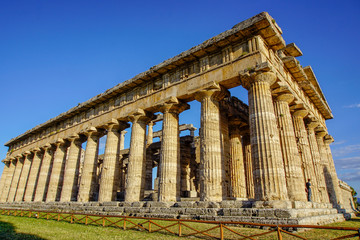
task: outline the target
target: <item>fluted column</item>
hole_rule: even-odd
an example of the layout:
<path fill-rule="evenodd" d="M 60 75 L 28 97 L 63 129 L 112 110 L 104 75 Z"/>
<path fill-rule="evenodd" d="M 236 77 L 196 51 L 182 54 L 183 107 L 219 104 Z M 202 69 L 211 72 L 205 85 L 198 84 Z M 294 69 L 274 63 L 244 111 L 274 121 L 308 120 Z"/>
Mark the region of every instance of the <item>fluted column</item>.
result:
<path fill-rule="evenodd" d="M 20 154 L 15 157 L 15 160 L 13 160 L 13 164 L 15 165 L 15 168 L 13 176 L 11 182 L 8 195 L 6 201 L 7 202 L 13 202 L 15 197 L 18 185 L 19 180 L 23 165 L 23 161 L 24 162 L 21 155 Z"/>
<path fill-rule="evenodd" d="M 48 185 L 50 180 L 51 166 L 52 155 L 51 150 L 51 145 L 49 144 L 44 145 L 42 148 L 44 152 L 43 156 L 39 173 L 39 176 L 35 193 L 34 201 L 37 202 L 41 202 L 45 200 L 46 194 L 48 189 Z"/>
<path fill-rule="evenodd" d="M 85 153 L 83 166 L 79 189 L 78 200 L 80 202 L 88 202 L 94 199 L 94 195 L 96 190 L 96 184 L 97 162 L 98 157 L 99 139 L 100 135 L 95 127 L 91 127 L 84 133 L 87 137 L 87 141 Z"/>
<path fill-rule="evenodd" d="M 125 135 L 127 132 L 128 131 L 124 130 L 120 132 L 120 144 L 119 142 L 120 146 L 120 150 L 123 150 L 124 149 Z"/>
<path fill-rule="evenodd" d="M 125 198 L 125 202 L 130 202 L 141 201 L 144 197 L 144 192 L 146 172 L 146 155 L 145 150 L 146 126 L 149 121 L 149 117 L 146 117 L 146 113 L 141 109 L 137 109 L 136 111 L 132 113 L 129 117 L 132 123 L 131 137 L 129 157 L 128 169 L 126 181 Z"/>
<path fill-rule="evenodd" d="M 146 142 L 147 145 L 149 145 L 153 143 L 153 127 L 155 124 L 154 122 L 150 121 L 148 124 L 148 132 Z"/>
<path fill-rule="evenodd" d="M 324 131 L 320 131 L 315 133 L 316 141 L 318 147 L 318 151 L 320 155 L 319 168 L 319 179 L 321 182 L 323 187 L 321 189 L 323 202 L 328 203 L 330 202 L 328 191 L 330 194 L 332 191 L 331 192 L 332 186 L 331 188 L 332 182 L 331 177 L 328 169 L 328 158 L 323 139 L 324 137 L 327 133 Z M 336 202 L 333 204 L 337 204 Z"/>
<path fill-rule="evenodd" d="M 32 151 L 34 155 L 32 162 L 27 184 L 24 196 L 24 200 L 25 202 L 29 202 L 33 201 L 35 190 L 38 180 L 40 164 L 41 164 L 41 156 L 40 149 L 38 148 L 36 148 L 33 150 Z"/>
<path fill-rule="evenodd" d="M 325 148 L 328 158 L 328 169 L 329 173 L 327 183 L 329 191 L 330 189 L 329 194 L 330 201 L 335 207 L 339 204 L 343 204 L 344 200 L 343 202 L 340 186 L 339 188 L 339 182 L 336 171 L 331 151 L 330 146 L 330 145 L 334 140 L 330 135 L 326 135 L 324 139 L 324 144 Z"/>
<path fill-rule="evenodd" d="M 64 174 L 65 164 L 65 158 L 67 146 L 63 140 L 64 139 L 60 139 L 54 144 L 56 145 L 56 149 L 54 153 L 54 159 L 50 179 L 48 190 L 46 198 L 46 202 L 51 202 L 58 201 L 60 198 Z"/>
<path fill-rule="evenodd" d="M 297 146 L 294 129 L 292 121 L 292 117 L 290 111 L 289 105 L 293 100 L 294 98 L 292 94 L 283 94 L 275 98 L 274 106 L 277 117 L 279 129 L 282 153 L 284 164 L 286 181 L 289 199 L 295 201 L 307 201 L 306 195 L 303 188 L 304 181 L 304 177 L 303 172 L 301 166 L 301 160 Z"/>
<path fill-rule="evenodd" d="M 151 121 L 148 124 L 148 128 L 146 140 L 146 159 L 145 186 L 145 190 L 152 190 L 152 185 L 153 179 L 152 181 L 153 161 L 153 153 L 151 148 L 150 147 L 150 146 L 153 142 L 153 125 L 155 125 L 155 123 Z"/>
<path fill-rule="evenodd" d="M 127 126 L 127 124 L 121 122 L 120 125 L 117 120 L 113 120 L 104 127 L 107 129 L 107 137 L 104 156 L 104 160 L 102 166 L 102 170 L 100 183 L 99 198 L 99 202 L 113 201 L 116 200 L 116 195 L 118 187 L 120 184 L 120 167 L 119 158 L 118 154 L 120 150 L 120 146 L 119 142 L 120 138 L 119 130 L 124 130 Z"/>
<path fill-rule="evenodd" d="M 254 164 L 255 198 L 257 200 L 284 200 L 288 199 L 288 195 L 286 187 L 285 174 L 281 151 L 279 135 L 270 88 L 270 87 L 276 80 L 276 75 L 270 72 L 263 73 L 260 73 L 251 78 L 252 82 L 248 92 L 249 104 L 249 115 L 250 133 L 252 149 L 252 156 L 254 160 Z"/>
<path fill-rule="evenodd" d="M 231 192 L 231 196 L 237 198 L 247 198 L 246 181 L 244 163 L 243 144 L 240 133 L 239 124 L 237 121 L 230 121 L 230 126 L 229 130 L 230 134 L 230 160 Z"/>
<path fill-rule="evenodd" d="M 225 176 L 224 175 L 223 192 L 223 199 L 227 199 L 227 198 L 231 197 L 231 190 L 232 192 L 231 185 L 231 179 L 230 158 L 230 146 L 229 125 L 229 121 L 227 101 L 225 100 L 219 102 L 220 112 L 220 129 L 221 149 L 221 153 L 224 172 Z"/>
<path fill-rule="evenodd" d="M 24 154 L 24 162 L 23 166 L 19 180 L 18 186 L 15 197 L 15 202 L 19 202 L 23 201 L 24 197 L 24 194 L 26 189 L 26 185 L 28 181 L 29 173 L 32 162 L 32 156 L 30 152 L 28 151 L 27 150 Z"/>
<path fill-rule="evenodd" d="M 15 168 L 15 165 L 12 163 L 13 157 L 5 162 L 4 170 L 2 174 L 1 183 L 0 202 L 5 202 L 9 192 L 9 189 Z"/>
<path fill-rule="evenodd" d="M 160 110 L 163 114 L 162 140 L 161 143 L 160 170 L 158 200 L 161 201 L 176 201 L 180 200 L 181 175 L 180 154 L 179 120 L 179 113 L 190 107 L 186 104 L 179 104 L 179 102 L 176 98 L 172 98 L 161 105 Z"/>
<path fill-rule="evenodd" d="M 0 193 L 1 195 L 4 188 L 5 182 L 8 175 L 9 168 L 10 164 L 10 162 L 6 160 L 4 160 L 4 166 L 0 181 Z"/>
<path fill-rule="evenodd" d="M 245 176 L 246 180 L 246 184 L 247 198 L 252 199 L 256 198 L 255 197 L 254 187 L 253 168 L 253 164 L 251 152 L 250 136 L 249 133 L 244 133 L 243 135 L 242 133 L 243 146 L 244 162 Z"/>
<path fill-rule="evenodd" d="M 305 183 L 306 183 L 307 179 L 311 179 L 312 184 L 311 189 L 312 187 L 312 201 L 320 202 L 320 198 L 319 193 L 315 171 L 308 139 L 308 134 L 306 130 L 305 125 L 303 118 L 308 114 L 308 110 L 296 110 L 293 115 L 293 121 L 295 133 L 298 142 L 297 142 L 302 162 L 302 167 L 305 179 L 302 188 L 305 189 Z M 304 189 L 304 195 L 306 193 Z"/>
<path fill-rule="evenodd" d="M 308 136 L 312 158 L 314 165 L 314 169 L 316 177 L 317 184 L 319 192 L 319 198 L 320 202 L 329 202 L 329 198 L 326 189 L 326 185 L 325 181 L 322 161 L 320 155 L 319 149 L 315 135 L 315 133 L 314 128 L 320 125 L 316 122 L 310 122 L 307 124 Z"/>
<path fill-rule="evenodd" d="M 65 165 L 64 178 L 60 199 L 60 202 L 64 202 L 75 201 L 77 200 L 78 186 L 77 187 L 78 182 L 79 170 L 80 165 L 81 149 L 81 142 L 78 135 L 74 133 L 68 140 L 70 143 L 68 155 Z"/>
<path fill-rule="evenodd" d="M 220 124 L 220 116 L 219 101 L 223 97 L 220 86 L 215 84 L 207 89 L 198 92 L 195 97 L 197 101 L 201 102 L 201 117 L 200 140 L 200 167 L 199 171 L 200 189 L 200 201 L 223 201 L 225 178 L 225 172 L 221 146 Z"/>

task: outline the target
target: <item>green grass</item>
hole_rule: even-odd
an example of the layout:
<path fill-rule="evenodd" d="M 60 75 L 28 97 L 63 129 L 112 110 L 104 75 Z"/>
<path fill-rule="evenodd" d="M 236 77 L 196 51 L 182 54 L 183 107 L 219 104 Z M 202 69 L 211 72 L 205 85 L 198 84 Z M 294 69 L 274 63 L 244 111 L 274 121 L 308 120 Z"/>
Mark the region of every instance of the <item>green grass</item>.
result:
<path fill-rule="evenodd" d="M 118 228 L 79 224 L 71 224 L 68 222 L 58 222 L 54 220 L 37 219 L 25 217 L 20 217 L 0 215 L 0 239 L 10 239 L 8 240 L 25 239 L 37 240 L 44 239 L 57 239 L 61 240 L 70 239 L 74 239 L 79 240 L 84 239 L 88 240 L 105 239 L 141 239 L 145 240 L 150 239 L 154 239 L 158 240 L 165 239 L 200 239 L 197 237 L 181 238 L 165 232 L 163 229 L 161 233 L 149 233 L 145 231 L 135 230 L 123 230 Z M 346 235 L 345 231 L 316 229 L 299 233 L 298 234 L 309 239 L 328 239 Z M 231 226 L 230 228 L 239 232 L 245 235 L 250 235 L 270 231 L 262 229 L 237 227 Z M 331 224 L 327 226 L 360 227 L 360 218 L 355 218 L 345 222 Z M 198 230 L 203 230 L 208 229 L 214 225 L 199 223 L 190 223 L 184 223 Z M 224 231 L 226 239 L 237 239 L 236 235 L 227 230 Z M 270 235 L 255 239 L 277 239 L 275 232 Z M 155 222 L 163 226 L 170 225 L 175 222 L 159 221 Z M 182 231 L 183 235 L 193 232 L 193 231 L 183 226 Z M 207 233 L 218 236 L 219 230 L 218 228 Z M 169 227 L 170 231 L 178 232 L 178 226 Z M 296 239 L 288 235 L 283 235 L 283 239 Z M 136 223 L 144 222 L 144 220 L 129 219 Z M 159 229 L 153 223 L 152 230 Z M 131 227 L 131 223 L 127 223 L 127 227 Z M 122 222 L 118 224 L 122 227 Z M 146 223 L 144 227 L 148 226 Z M 112 221 L 116 221 L 114 218 Z M 349 232 L 349 234 L 355 232 Z"/>

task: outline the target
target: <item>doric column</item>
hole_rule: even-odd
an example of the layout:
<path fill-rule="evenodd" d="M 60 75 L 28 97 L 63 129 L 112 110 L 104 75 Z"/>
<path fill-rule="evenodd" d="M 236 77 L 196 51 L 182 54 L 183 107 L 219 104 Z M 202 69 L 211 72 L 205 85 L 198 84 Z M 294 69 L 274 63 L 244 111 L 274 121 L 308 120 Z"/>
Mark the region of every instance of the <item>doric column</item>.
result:
<path fill-rule="evenodd" d="M 229 119 L 228 121 L 229 115 L 228 117 L 229 108 L 228 104 L 226 100 L 223 100 L 219 102 L 220 112 L 220 131 L 221 147 L 221 151 L 222 161 L 224 172 L 223 195 L 223 199 L 227 199 L 227 198 L 231 197 L 231 179 L 230 158 L 230 147 L 229 126 Z"/>
<path fill-rule="evenodd" d="M 324 139 L 324 144 L 325 148 L 328 158 L 328 172 L 329 172 L 327 180 L 328 187 L 328 191 L 330 188 L 329 195 L 330 201 L 335 207 L 339 204 L 343 204 L 344 200 L 343 202 L 340 186 L 339 188 L 339 182 L 336 171 L 331 151 L 330 146 L 330 145 L 334 140 L 331 135 L 326 135 Z"/>
<path fill-rule="evenodd" d="M 119 142 L 120 138 L 119 130 L 125 129 L 129 124 L 121 122 L 120 125 L 117 120 L 114 119 L 104 127 L 107 129 L 107 137 L 105 149 L 104 158 L 102 166 L 102 170 L 100 183 L 99 196 L 99 202 L 114 201 L 116 198 L 117 189 L 120 183 L 120 166 L 118 154 L 120 150 Z"/>
<path fill-rule="evenodd" d="M 38 179 L 39 170 L 41 162 L 41 153 L 39 148 L 36 148 L 32 150 L 32 151 L 34 155 L 32 162 L 28 180 L 25 193 L 24 196 L 24 200 L 25 202 L 29 202 L 33 201 L 34 194 Z"/>
<path fill-rule="evenodd" d="M 249 114 L 250 134 L 252 149 L 252 156 L 254 160 L 254 164 L 255 198 L 257 200 L 284 200 L 288 199 L 288 195 L 286 187 L 285 174 L 280 144 L 279 134 L 271 94 L 270 87 L 276 80 L 275 74 L 268 72 L 259 73 L 250 79 L 252 82 L 248 92 L 249 104 Z"/>
<path fill-rule="evenodd" d="M 316 139 L 315 134 L 314 128 L 320 125 L 316 122 L 309 122 L 307 125 L 309 143 L 311 151 L 312 159 L 314 165 L 314 169 L 316 177 L 317 178 L 313 180 L 316 180 L 319 192 L 319 198 L 320 202 L 329 202 L 329 199 L 327 194 L 325 181 L 323 167 L 321 161 L 319 149 Z"/>
<path fill-rule="evenodd" d="M 331 185 L 332 183 L 330 175 L 328 169 L 328 158 L 326 150 L 324 144 L 324 140 L 323 142 L 324 137 L 327 133 L 324 131 L 319 131 L 315 133 L 315 135 L 319 153 L 320 154 L 319 171 L 319 179 L 324 187 L 321 188 L 323 202 L 328 203 L 330 202 L 328 191 L 332 188 Z"/>
<path fill-rule="evenodd" d="M 19 202 L 23 201 L 24 195 L 26 189 L 26 185 L 28 180 L 29 173 L 32 162 L 32 156 L 30 152 L 28 151 L 27 150 L 24 154 L 24 162 L 19 181 L 15 197 L 15 202 Z"/>
<path fill-rule="evenodd" d="M 79 170 L 80 165 L 81 149 L 81 145 L 82 143 L 78 134 L 73 134 L 75 135 L 70 136 L 68 140 L 70 144 L 68 154 L 65 165 L 64 178 L 60 199 L 60 202 L 68 202 L 77 200 L 78 186 L 77 187 L 78 182 Z"/>
<path fill-rule="evenodd" d="M 305 183 L 307 179 L 311 179 L 312 187 L 312 201 L 320 202 L 319 189 L 318 191 L 317 179 L 314 168 L 314 164 L 313 164 L 311 152 L 308 139 L 308 134 L 306 130 L 304 120 L 303 118 L 308 114 L 308 110 L 296 110 L 293 115 L 293 121 L 295 133 L 297 140 L 298 148 L 301 156 L 303 173 L 305 178 L 302 188 L 305 189 L 305 187 Z M 307 194 L 304 189 L 305 196 Z"/>
<path fill-rule="evenodd" d="M 246 181 L 244 163 L 243 144 L 239 128 L 241 123 L 235 120 L 230 122 L 229 132 L 230 134 L 230 170 L 231 182 L 230 180 L 231 186 L 231 196 L 237 198 L 247 198 Z"/>
<path fill-rule="evenodd" d="M 253 172 L 253 164 L 251 151 L 250 136 L 247 130 L 247 133 L 242 134 L 243 145 L 244 163 L 245 174 L 246 182 L 247 198 L 252 199 L 256 198 L 255 197 L 254 187 Z"/>
<path fill-rule="evenodd" d="M 62 186 L 64 173 L 65 163 L 65 158 L 67 146 L 64 141 L 63 139 L 60 139 L 55 143 L 56 149 L 54 153 L 54 158 L 53 165 L 51 173 L 49 185 L 46 198 L 46 202 L 52 202 L 57 201 L 61 198 L 60 197 Z"/>
<path fill-rule="evenodd" d="M 153 142 L 153 126 L 156 124 L 152 121 L 151 120 L 148 124 L 148 127 L 146 141 L 146 159 L 145 186 L 145 190 L 152 190 L 152 185 L 153 179 L 152 181 L 153 162 L 153 153 L 151 148 L 150 147 L 150 146 Z"/>
<path fill-rule="evenodd" d="M 221 146 L 220 116 L 219 106 L 219 102 L 224 96 L 219 85 L 215 83 L 207 89 L 196 92 L 195 99 L 201 103 L 201 117 L 200 140 L 200 167 L 199 171 L 200 189 L 200 201 L 223 201 L 225 178 L 225 172 Z"/>
<path fill-rule="evenodd" d="M 176 98 L 172 97 L 172 98 L 165 100 L 166 101 L 160 105 L 160 110 L 163 114 L 163 118 L 162 137 L 161 145 L 160 168 L 159 185 L 158 200 L 163 202 L 170 201 L 176 201 L 180 200 L 181 175 L 180 154 L 179 120 L 179 114 L 190 106 L 186 104 L 181 104 Z"/>
<path fill-rule="evenodd" d="M 45 201 L 46 194 L 48 189 L 48 186 L 50 179 L 52 154 L 51 149 L 51 145 L 49 143 L 42 147 L 42 148 L 44 152 L 42 161 L 40 169 L 38 181 L 35 193 L 34 201 L 36 202 L 40 202 Z"/>
<path fill-rule="evenodd" d="M 120 144 L 119 142 L 120 146 L 120 150 L 123 150 L 124 149 L 125 135 L 127 132 L 128 131 L 124 130 L 120 132 Z"/>
<path fill-rule="evenodd" d="M 10 186 L 9 192 L 7 197 L 6 202 L 13 202 L 15 197 L 18 185 L 19 180 L 23 165 L 22 154 L 21 156 L 20 154 L 15 157 L 15 160 L 13 160 L 13 164 L 15 165 L 15 169 L 14 172 Z"/>
<path fill-rule="evenodd" d="M 15 165 L 11 162 L 13 158 L 9 159 L 6 159 L 8 160 L 4 161 L 5 164 L 1 179 L 1 183 L 0 198 L 0 202 L 5 202 L 8 195 L 9 189 L 9 185 L 11 184 L 11 180 L 15 169 Z M 10 182 L 9 180 L 10 178 Z"/>
<path fill-rule="evenodd" d="M 4 160 L 4 166 L 0 181 L 0 193 L 1 195 L 5 184 L 5 182 L 7 177 L 10 164 L 9 164 L 10 162 L 6 160 Z"/>
<path fill-rule="evenodd" d="M 292 121 L 292 117 L 290 111 L 289 105 L 293 100 L 294 98 L 292 94 L 282 94 L 275 98 L 274 106 L 279 128 L 280 139 L 283 159 L 284 162 L 285 174 L 289 199 L 295 201 L 307 201 L 303 186 L 304 182 L 304 177 L 303 172 L 301 166 L 301 160 L 297 146 L 294 129 Z"/>
<path fill-rule="evenodd" d="M 150 121 L 148 124 L 148 132 L 146 142 L 147 145 L 149 145 L 153 143 L 153 127 L 155 124 L 154 122 Z"/>
<path fill-rule="evenodd" d="M 129 118 L 132 123 L 131 138 L 130 147 L 128 168 L 126 181 L 125 198 L 125 202 L 131 202 L 140 201 L 143 199 L 144 195 L 146 164 L 145 144 L 146 132 L 146 126 L 150 119 L 146 115 L 145 111 L 141 109 L 138 109 L 130 115 Z"/>
<path fill-rule="evenodd" d="M 80 182 L 78 198 L 78 202 L 88 202 L 94 199 L 96 184 L 97 163 L 98 155 L 99 139 L 100 135 L 95 127 L 91 127 L 84 132 L 87 137 L 87 141 L 84 159 L 83 167 Z"/>

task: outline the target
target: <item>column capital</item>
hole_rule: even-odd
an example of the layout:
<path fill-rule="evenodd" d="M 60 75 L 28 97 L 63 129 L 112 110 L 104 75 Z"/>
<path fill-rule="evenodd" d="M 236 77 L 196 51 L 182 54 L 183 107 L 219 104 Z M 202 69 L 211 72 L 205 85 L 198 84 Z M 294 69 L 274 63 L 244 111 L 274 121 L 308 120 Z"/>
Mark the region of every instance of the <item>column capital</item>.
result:
<path fill-rule="evenodd" d="M 265 71 L 261 71 L 247 72 L 245 73 L 240 75 L 240 80 L 241 84 L 244 88 L 249 89 L 254 83 L 259 82 L 263 82 L 267 83 L 271 86 L 272 85 L 276 82 L 277 79 L 276 74 L 271 71 L 268 71 L 271 69 L 266 69 L 264 68 Z"/>
<path fill-rule="evenodd" d="M 57 146 L 59 146 L 65 143 L 64 139 L 60 138 L 56 140 L 54 144 Z"/>
<path fill-rule="evenodd" d="M 24 151 L 26 152 L 22 153 L 22 156 L 26 157 L 27 156 L 31 154 L 31 152 L 29 151 Z"/>
<path fill-rule="evenodd" d="M 128 132 L 125 130 L 123 130 L 120 132 L 121 136 L 123 136 Z"/>
<path fill-rule="evenodd" d="M 30 150 L 30 152 L 32 152 L 36 154 L 37 152 L 41 151 L 41 149 L 37 147 Z"/>
<path fill-rule="evenodd" d="M 299 110 L 295 110 L 293 114 L 294 117 L 303 118 L 307 116 L 309 112 L 307 110 L 303 109 Z"/>
<path fill-rule="evenodd" d="M 131 112 L 130 113 L 128 117 L 129 120 L 133 123 L 135 123 L 139 121 L 142 121 L 147 123 L 150 122 L 153 116 L 153 114 L 146 111 L 142 109 L 139 108 Z"/>
<path fill-rule="evenodd" d="M 47 149 L 51 148 L 51 144 L 47 143 L 43 146 L 39 148 L 42 149 L 46 151 Z"/>
<path fill-rule="evenodd" d="M 215 100 L 219 101 L 226 97 L 226 96 L 230 95 L 228 91 L 226 91 L 224 87 L 215 82 L 210 82 L 203 87 L 203 89 L 200 89 L 195 92 L 195 99 L 200 102 L 205 98 L 212 98 Z"/>
<path fill-rule="evenodd" d="M 293 94 L 289 93 L 283 93 L 281 94 L 276 97 L 275 96 L 275 101 L 283 102 L 287 102 L 287 104 L 289 104 L 293 101 L 295 97 L 294 98 Z"/>
<path fill-rule="evenodd" d="M 166 112 L 174 113 L 178 114 L 190 108 L 190 107 L 187 103 L 183 103 L 178 100 L 177 98 L 172 96 L 159 102 L 158 101 L 159 110 L 163 113 L 168 113 Z"/>
<path fill-rule="evenodd" d="M 315 127 L 319 126 L 319 123 L 316 121 L 312 121 L 308 123 L 307 124 L 307 128 L 311 130 L 317 128 Z"/>
<path fill-rule="evenodd" d="M 335 141 L 334 140 L 334 139 L 331 135 L 327 134 L 324 138 L 324 143 L 326 144 L 330 144 Z"/>
<path fill-rule="evenodd" d="M 316 137 L 323 138 L 326 134 L 327 136 L 327 132 L 323 131 L 318 131 L 320 132 L 316 132 Z"/>

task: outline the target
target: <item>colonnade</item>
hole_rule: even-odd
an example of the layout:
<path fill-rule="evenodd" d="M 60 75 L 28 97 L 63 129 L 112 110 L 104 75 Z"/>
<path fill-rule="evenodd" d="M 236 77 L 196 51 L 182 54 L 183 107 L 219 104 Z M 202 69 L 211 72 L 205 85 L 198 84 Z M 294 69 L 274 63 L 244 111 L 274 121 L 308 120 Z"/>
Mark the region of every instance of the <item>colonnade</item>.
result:
<path fill-rule="evenodd" d="M 306 179 L 311 178 L 313 186 L 313 201 L 336 204 L 341 203 L 341 199 L 338 181 L 329 145 L 333 140 L 320 123 L 308 117 L 309 111 L 304 108 L 291 108 L 295 96 L 286 91 L 274 93 L 271 87 L 277 79 L 273 72 L 260 72 L 246 79 L 242 86 L 248 89 L 249 117 L 246 123 L 226 113 L 222 119 L 220 103 L 228 94 L 227 90 L 215 83 L 193 93 L 195 99 L 201 103 L 200 162 L 198 171 L 200 186 L 198 193 L 201 201 L 222 201 L 230 198 L 259 200 L 264 201 L 279 200 L 306 201 L 305 185 Z M 131 124 L 131 136 L 126 181 L 122 181 L 125 173 L 120 170 L 120 151 L 124 145 L 124 132 L 130 125 L 124 120 L 113 119 L 101 127 L 89 127 L 73 134 L 65 139 L 61 139 L 4 160 L 5 166 L 0 182 L 1 202 L 42 202 L 68 202 L 72 201 L 85 202 L 97 200 L 101 202 L 115 201 L 119 187 L 125 189 L 125 201 L 134 202 L 143 200 L 149 166 L 146 157 L 146 146 L 152 142 L 152 125 L 153 113 L 142 109 L 137 109 L 130 114 L 128 119 Z M 179 135 L 179 114 L 189 108 L 188 104 L 173 96 L 155 103 L 157 111 L 163 112 L 163 121 L 159 170 L 158 201 L 179 201 L 181 188 L 180 140 Z M 105 133 L 107 137 L 100 181 L 97 171 L 99 140 Z M 81 177 L 79 180 L 81 144 L 87 141 Z"/>

